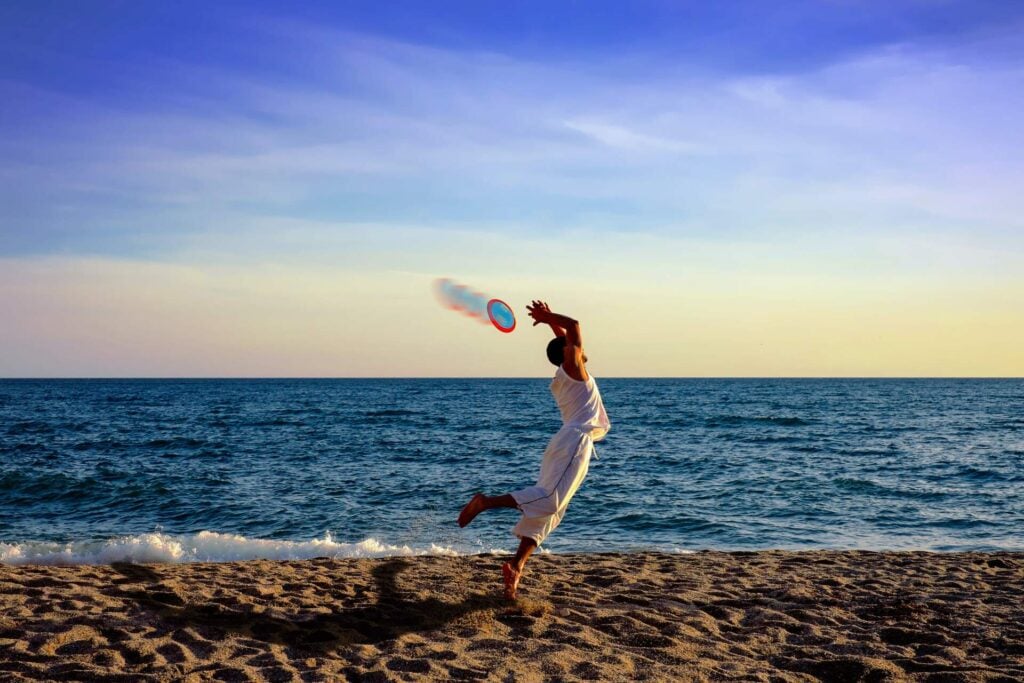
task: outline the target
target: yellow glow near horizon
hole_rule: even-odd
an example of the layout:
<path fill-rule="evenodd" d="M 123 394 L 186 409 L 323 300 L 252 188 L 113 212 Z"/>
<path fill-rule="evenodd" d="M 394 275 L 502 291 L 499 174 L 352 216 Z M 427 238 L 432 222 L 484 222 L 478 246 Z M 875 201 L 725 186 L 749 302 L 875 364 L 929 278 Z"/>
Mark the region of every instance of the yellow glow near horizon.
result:
<path fill-rule="evenodd" d="M 810 273 L 749 272 L 743 277 L 712 269 L 646 277 L 622 273 L 584 279 L 573 274 L 459 278 L 513 304 L 520 327 L 508 336 L 440 307 L 432 293 L 433 274 L 284 266 L 191 266 L 131 261 L 53 259 L 0 261 L 0 309 L 5 329 L 0 345 L 0 376 L 452 376 L 542 376 L 551 372 L 542 353 L 547 331 L 532 328 L 523 308 L 531 298 L 540 297 L 582 322 L 591 368 L 596 376 L 1024 376 L 1024 281 L 964 275 L 954 282 L 921 277 L 884 281 Z"/>

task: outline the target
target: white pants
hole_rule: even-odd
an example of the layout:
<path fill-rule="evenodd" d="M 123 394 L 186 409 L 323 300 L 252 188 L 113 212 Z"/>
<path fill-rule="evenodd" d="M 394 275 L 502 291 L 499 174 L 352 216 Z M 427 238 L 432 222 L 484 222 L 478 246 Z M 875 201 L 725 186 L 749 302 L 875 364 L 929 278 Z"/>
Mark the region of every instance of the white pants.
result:
<path fill-rule="evenodd" d="M 571 499 L 585 478 L 593 450 L 593 440 L 589 433 L 577 427 L 566 425 L 550 441 L 545 451 L 537 484 L 511 493 L 523 515 L 512 531 L 519 538 L 532 538 L 539 546 L 560 522 Z"/>

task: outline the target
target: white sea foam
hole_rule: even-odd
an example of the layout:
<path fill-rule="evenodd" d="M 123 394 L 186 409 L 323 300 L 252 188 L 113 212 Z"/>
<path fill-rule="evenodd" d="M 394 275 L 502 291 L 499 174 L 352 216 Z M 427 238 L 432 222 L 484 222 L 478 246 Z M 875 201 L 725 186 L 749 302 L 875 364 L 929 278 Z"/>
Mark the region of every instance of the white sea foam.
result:
<path fill-rule="evenodd" d="M 224 562 L 264 559 L 275 560 L 295 560 L 315 558 L 361 558 L 428 555 L 451 556 L 484 552 L 504 552 L 479 550 L 459 551 L 451 547 L 432 544 L 421 547 L 390 545 L 371 538 L 355 543 L 341 543 L 334 540 L 329 533 L 322 538 L 303 541 L 253 539 L 238 535 L 206 531 L 193 534 L 178 535 L 154 533 L 118 537 L 103 541 L 59 543 L 47 542 L 0 543 L 0 564 L 43 564 L 54 565 L 107 564 L 115 562 L 149 563 Z"/>

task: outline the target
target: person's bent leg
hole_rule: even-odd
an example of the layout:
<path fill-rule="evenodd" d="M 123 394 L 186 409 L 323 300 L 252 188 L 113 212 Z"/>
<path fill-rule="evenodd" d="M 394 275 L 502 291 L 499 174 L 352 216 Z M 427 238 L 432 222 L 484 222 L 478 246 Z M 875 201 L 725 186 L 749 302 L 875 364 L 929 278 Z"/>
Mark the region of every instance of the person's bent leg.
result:
<path fill-rule="evenodd" d="M 482 493 L 476 493 L 466 505 L 461 512 L 458 519 L 458 523 L 460 527 L 465 527 L 481 512 L 485 510 L 497 508 L 516 508 L 517 504 L 514 498 L 509 494 L 505 494 L 497 496 L 487 496 Z"/>
<path fill-rule="evenodd" d="M 504 586 L 504 594 L 507 599 L 515 599 L 518 586 L 526 562 L 535 549 L 538 547 L 537 541 L 528 537 L 521 538 L 519 547 L 513 559 L 502 566 L 502 570 Z"/>
<path fill-rule="evenodd" d="M 489 497 L 485 496 L 485 509 L 502 508 L 517 508 L 518 506 L 517 502 L 511 494 L 504 494 L 497 496 Z"/>
<path fill-rule="evenodd" d="M 514 567 L 518 572 L 522 572 L 525 565 L 530 556 L 538 546 L 537 542 L 531 538 L 523 538 L 515 555 L 512 562 Z"/>

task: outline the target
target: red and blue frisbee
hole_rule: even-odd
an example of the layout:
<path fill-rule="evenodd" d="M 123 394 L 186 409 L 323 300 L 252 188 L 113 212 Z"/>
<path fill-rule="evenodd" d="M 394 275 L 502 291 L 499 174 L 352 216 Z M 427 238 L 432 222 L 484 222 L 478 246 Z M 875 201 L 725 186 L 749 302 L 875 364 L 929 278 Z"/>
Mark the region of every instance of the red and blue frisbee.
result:
<path fill-rule="evenodd" d="M 507 303 L 499 299 L 493 298 L 488 301 L 486 308 L 488 317 L 493 325 L 500 331 L 504 333 L 510 333 L 516 328 L 516 322 L 514 313 Z"/>

